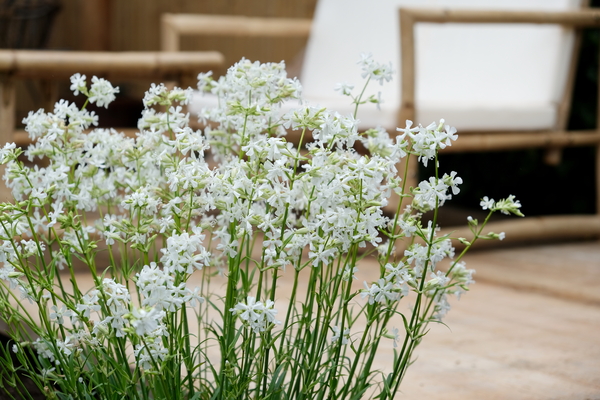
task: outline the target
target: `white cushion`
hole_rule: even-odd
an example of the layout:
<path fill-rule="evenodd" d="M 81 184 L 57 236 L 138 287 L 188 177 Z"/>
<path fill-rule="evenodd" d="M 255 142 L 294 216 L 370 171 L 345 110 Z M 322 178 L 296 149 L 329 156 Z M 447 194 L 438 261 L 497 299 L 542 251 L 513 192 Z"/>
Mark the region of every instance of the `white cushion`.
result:
<path fill-rule="evenodd" d="M 557 109 L 566 81 L 566 73 L 573 48 L 573 33 L 555 25 L 472 24 L 418 24 L 416 31 L 416 121 L 425 125 L 442 118 L 460 130 L 496 130 L 543 129 L 552 128 L 556 122 Z M 578 9 L 580 0 L 375 0 L 367 2 L 363 0 L 319 0 L 300 78 L 305 99 L 348 115 L 354 110 L 348 98 L 333 91 L 336 83 L 345 81 L 356 84 L 356 92 L 363 83 L 357 63 L 361 52 L 370 52 L 378 62 L 391 62 L 395 71 L 395 80 L 383 86 L 373 83 L 367 93 L 375 94 L 380 90 L 384 102 L 379 110 L 372 104 L 362 105 L 358 115 L 361 129 L 380 125 L 391 131 L 398 125 L 397 116 L 400 105 L 400 57 L 398 15 L 398 7 L 443 7 L 460 9 L 535 10 L 556 11 Z M 197 97 L 190 106 L 190 111 L 195 111 L 209 100 L 209 96 Z M 297 107 L 296 102 L 284 108 Z"/>

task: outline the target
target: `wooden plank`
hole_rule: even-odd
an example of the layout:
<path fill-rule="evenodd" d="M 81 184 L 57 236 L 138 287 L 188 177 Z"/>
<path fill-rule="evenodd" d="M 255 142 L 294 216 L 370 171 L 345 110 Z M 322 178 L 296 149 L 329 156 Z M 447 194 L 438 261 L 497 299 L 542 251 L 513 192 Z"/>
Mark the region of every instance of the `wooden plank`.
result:
<path fill-rule="evenodd" d="M 563 215 L 536 217 L 527 217 L 522 219 L 514 218 L 488 223 L 481 234 L 485 234 L 491 232 L 499 233 L 504 231 L 507 235 L 503 243 L 520 244 L 537 240 L 578 239 L 600 238 L 600 215 Z M 441 230 L 440 235 L 449 234 L 453 237 L 461 237 L 471 241 L 473 235 L 467 226 L 461 227 L 446 227 Z M 498 240 L 487 241 L 483 240 L 476 243 L 478 247 L 487 247 L 501 244 Z M 455 246 L 462 247 L 456 240 Z"/>
<path fill-rule="evenodd" d="M 402 8 L 414 21 L 419 22 L 452 23 L 516 23 L 547 24 L 556 24 L 573 27 L 585 27 L 600 26 L 600 11 L 591 9 L 579 11 L 550 12 L 546 11 L 520 11 L 498 10 L 467 10 L 435 8 L 430 9 L 408 8 Z"/>
<path fill-rule="evenodd" d="M 3 50 L 0 54 L 0 72 L 6 73 L 16 77 L 45 77 L 59 79 L 65 76 L 69 76 L 75 72 L 138 77 L 147 76 L 163 76 L 171 74 L 195 73 L 221 67 L 224 61 L 222 54 L 216 51 L 208 52 L 182 52 L 174 53 L 152 52 L 90 52 Z"/>
<path fill-rule="evenodd" d="M 432 400 L 478 400 L 585 399 L 596 399 L 600 390 L 600 342 L 597 337 L 600 326 L 600 307 L 484 283 L 476 283 L 461 300 L 452 302 L 452 309 L 444 321 L 449 326 L 434 325 L 416 352 L 418 358 L 408 371 L 399 398 L 409 400 L 427 399 Z M 568 266 L 564 266 L 565 286 L 571 283 Z M 479 264 L 471 263 L 470 267 L 481 268 Z"/>
<path fill-rule="evenodd" d="M 487 134 L 469 133 L 465 133 L 460 135 L 458 140 L 442 150 L 443 153 L 448 153 L 478 151 L 496 151 L 557 146 L 564 147 L 590 146 L 600 144 L 600 131 L 592 130 L 584 130 L 580 131 L 567 131 L 529 132 L 525 131 L 521 132 L 496 132 Z"/>
<path fill-rule="evenodd" d="M 111 29 L 110 31 L 111 0 L 87 0 L 81 3 L 82 11 L 81 20 L 86 22 L 86 34 L 81 36 L 82 44 L 82 50 L 91 51 L 107 51 L 111 50 Z"/>
<path fill-rule="evenodd" d="M 240 36 L 244 37 L 251 36 L 296 37 L 308 37 L 312 24 L 312 19 L 286 18 L 269 18 L 238 16 L 204 15 L 196 14 L 165 14 L 162 18 L 164 25 L 168 25 L 173 29 L 181 34 L 206 35 L 233 36 Z"/>
<path fill-rule="evenodd" d="M 535 292 L 579 302 L 600 305 L 600 243 L 596 241 L 565 244 L 551 244 L 529 247 L 473 252 L 466 257 L 467 264 L 472 265 L 477 269 L 476 280 L 530 292 Z"/>

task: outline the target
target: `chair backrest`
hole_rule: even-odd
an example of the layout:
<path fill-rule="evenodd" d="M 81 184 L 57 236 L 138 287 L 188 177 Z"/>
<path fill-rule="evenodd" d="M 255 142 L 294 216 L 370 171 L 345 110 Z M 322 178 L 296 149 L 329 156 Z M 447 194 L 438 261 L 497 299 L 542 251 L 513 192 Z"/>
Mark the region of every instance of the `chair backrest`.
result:
<path fill-rule="evenodd" d="M 573 47 L 573 32 L 554 25 L 498 24 L 493 25 L 471 24 L 419 24 L 416 29 L 416 100 L 417 116 L 449 119 L 454 110 L 482 110 L 483 117 L 463 115 L 461 123 L 454 122 L 461 129 L 549 129 L 555 121 L 555 108 L 562 98 Z M 399 7 L 425 7 L 490 10 L 564 11 L 579 9 L 582 0 L 375 0 L 367 2 L 359 0 L 319 0 L 306 53 L 301 77 L 306 98 L 330 105 L 335 84 L 344 81 L 360 84 L 359 69 L 356 63 L 361 52 L 371 52 L 376 60 L 382 62 L 391 61 L 395 72 L 395 83 L 371 88 L 373 92 L 381 91 L 385 102 L 382 107 L 383 118 L 368 115 L 376 111 L 363 110 L 358 119 L 370 122 L 381 120 L 384 126 L 389 125 L 400 104 L 400 56 L 398 11 Z M 494 117 L 494 110 L 511 109 L 519 121 L 506 121 L 512 117 L 510 112 Z M 538 110 L 533 121 L 526 121 L 528 108 Z"/>

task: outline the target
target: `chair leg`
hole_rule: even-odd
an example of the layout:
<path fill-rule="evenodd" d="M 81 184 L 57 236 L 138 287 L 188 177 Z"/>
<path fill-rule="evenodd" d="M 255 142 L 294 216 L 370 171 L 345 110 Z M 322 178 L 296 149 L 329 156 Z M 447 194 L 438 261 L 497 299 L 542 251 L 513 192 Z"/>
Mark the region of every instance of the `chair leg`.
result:
<path fill-rule="evenodd" d="M 43 80 L 40 82 L 42 93 L 43 101 L 43 105 L 44 109 L 48 112 L 52 112 L 54 108 L 55 104 L 58 99 L 58 81 Z"/>
<path fill-rule="evenodd" d="M 5 76 L 0 76 L 0 146 L 4 147 L 5 144 L 13 141 L 12 135 L 15 127 L 16 97 L 15 81 Z M 5 168 L 4 164 L 0 168 L 0 202 L 10 201 L 12 198 L 10 191 L 6 186 L 3 179 Z"/>
<path fill-rule="evenodd" d="M 595 162 L 595 177 L 596 199 L 596 215 L 600 217 L 600 145 L 599 143 L 596 147 Z"/>
<path fill-rule="evenodd" d="M 560 164 L 562 160 L 563 150 L 562 148 L 548 148 L 550 149 L 546 149 L 544 156 L 544 161 L 547 165 L 552 166 L 556 166 Z"/>

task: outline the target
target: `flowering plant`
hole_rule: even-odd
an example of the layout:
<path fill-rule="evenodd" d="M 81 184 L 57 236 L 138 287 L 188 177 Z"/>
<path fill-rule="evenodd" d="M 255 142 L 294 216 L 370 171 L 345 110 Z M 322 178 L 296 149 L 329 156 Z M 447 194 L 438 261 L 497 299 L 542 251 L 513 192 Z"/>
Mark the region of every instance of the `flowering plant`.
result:
<path fill-rule="evenodd" d="M 281 102 L 300 98 L 300 82 L 286 77 L 284 64 L 262 64 L 241 60 L 217 81 L 209 74 L 199 75 L 199 88 L 219 96 L 219 107 L 202 111 L 203 131 L 193 131 L 181 106 L 187 103 L 192 91 L 153 84 L 143 99 L 145 107 L 135 139 L 108 128 L 83 132 L 98 122 L 97 115 L 86 110 L 87 102 L 107 106 L 119 90 L 95 76 L 89 89 L 84 75 L 73 75 L 71 89 L 88 97 L 82 109 L 63 100 L 50 112 L 31 112 L 24 121 L 34 144 L 24 151 L 9 143 L 0 152 L 0 161 L 6 165 L 6 181 L 16 201 L 0 205 L 0 315 L 8 324 L 12 342 L 0 350 L 2 385 L 17 397 L 28 398 L 17 372 L 26 375 L 50 398 L 299 399 L 393 398 L 429 323 L 440 321 L 449 309 L 449 296 L 463 294 L 474 280 L 461 258 L 476 240 L 494 238 L 501 234 L 482 234 L 483 224 L 469 218 L 473 239 L 460 239 L 467 247 L 442 271 L 439 261 L 456 256 L 448 236 L 438 236 L 437 209 L 459 191 L 460 178 L 454 173 L 437 176 L 437 152 L 457 139 L 454 129 L 441 124 L 412 126 L 410 120 L 395 138 L 379 127 L 359 133 L 355 116 L 344 116 L 320 107 L 302 105 L 289 113 L 281 113 Z M 397 176 L 397 166 L 411 158 L 435 162 L 436 174 L 410 189 L 405 176 Z M 389 81 L 392 69 L 364 56 L 360 63 L 366 81 Z M 498 202 L 485 198 L 481 205 L 487 210 L 521 215 L 513 196 Z M 354 283 L 363 261 L 371 259 L 378 265 L 373 282 Z M 342 84 L 339 89 L 357 105 L 379 102 L 377 96 L 353 95 L 352 85 Z M 393 348 L 393 360 L 386 371 L 374 366 L 374 360 L 385 346 Z M 78 263 L 90 272 L 94 284 L 84 288 Z M 393 192 L 403 200 L 388 214 L 384 213 Z M 432 222 L 421 224 L 422 212 L 435 210 Z M 298 130 L 300 141 L 295 146 L 284 135 Z M 43 158 L 45 164 L 28 166 L 23 159 Z M 352 146 L 360 141 L 369 154 L 359 154 Z M 306 144 L 309 132 L 314 140 Z"/>

